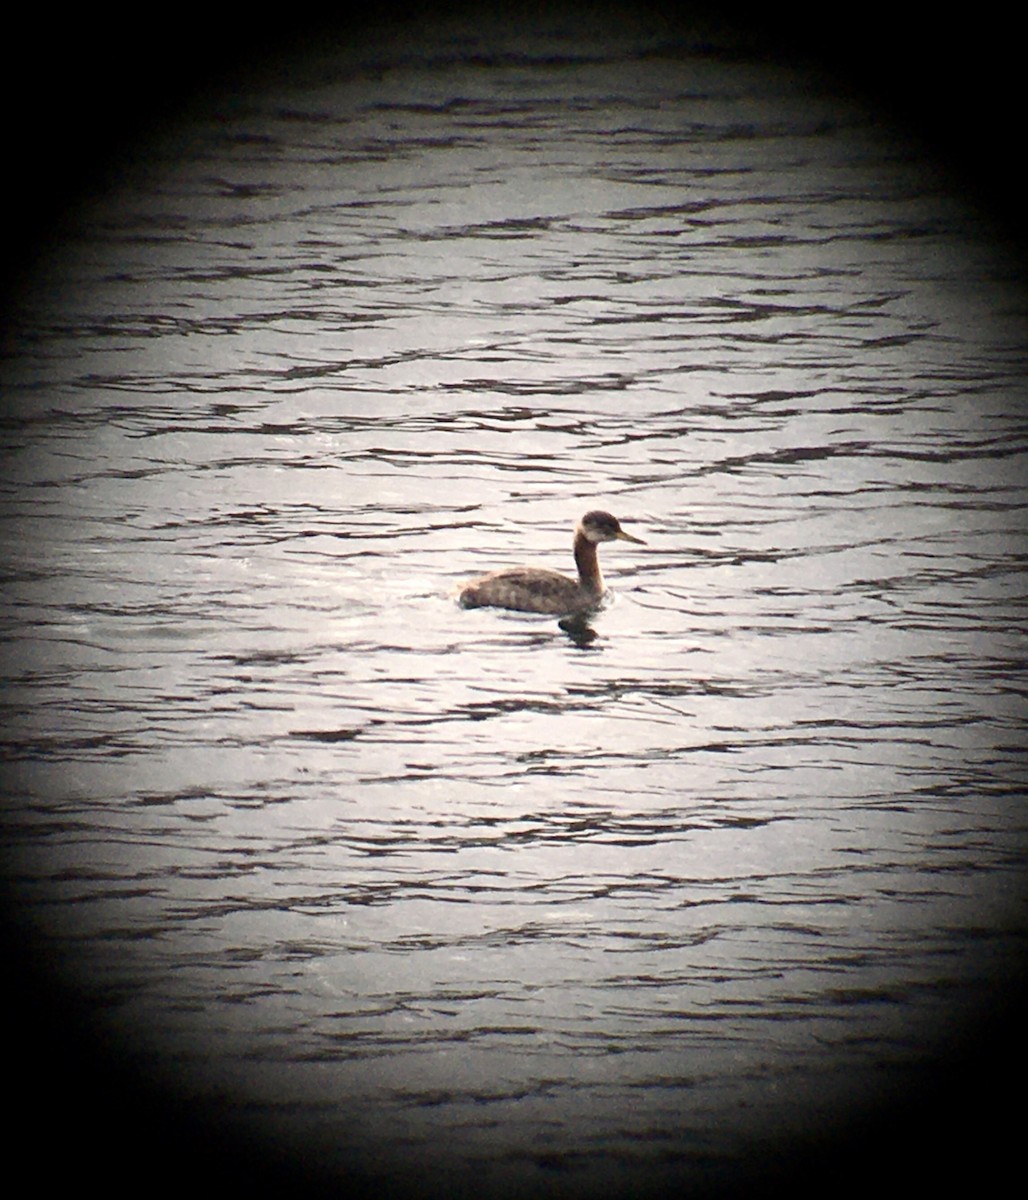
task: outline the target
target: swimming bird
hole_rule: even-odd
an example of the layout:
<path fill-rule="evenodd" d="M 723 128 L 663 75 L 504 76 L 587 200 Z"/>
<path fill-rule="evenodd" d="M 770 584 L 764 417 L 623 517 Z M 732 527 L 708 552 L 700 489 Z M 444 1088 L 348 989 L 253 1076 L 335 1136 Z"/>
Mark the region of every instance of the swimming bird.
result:
<path fill-rule="evenodd" d="M 578 580 L 549 569 L 523 567 L 501 570 L 473 579 L 462 587 L 458 599 L 463 608 L 497 607 L 518 611 L 566 616 L 595 609 L 603 599 L 605 587 L 598 560 L 597 547 L 600 542 L 619 540 L 645 545 L 641 539 L 625 532 L 616 518 L 609 513 L 597 510 L 586 513 L 576 527 L 573 550 L 578 573 Z"/>

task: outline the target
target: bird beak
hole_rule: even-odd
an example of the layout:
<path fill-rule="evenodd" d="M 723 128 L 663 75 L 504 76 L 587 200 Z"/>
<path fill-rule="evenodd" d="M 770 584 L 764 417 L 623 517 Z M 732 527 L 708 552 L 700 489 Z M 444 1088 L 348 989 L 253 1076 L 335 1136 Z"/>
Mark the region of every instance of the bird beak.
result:
<path fill-rule="evenodd" d="M 616 536 L 616 540 L 622 540 L 633 543 L 643 545 L 647 544 L 641 539 L 627 533 L 622 529 L 619 530 Z"/>

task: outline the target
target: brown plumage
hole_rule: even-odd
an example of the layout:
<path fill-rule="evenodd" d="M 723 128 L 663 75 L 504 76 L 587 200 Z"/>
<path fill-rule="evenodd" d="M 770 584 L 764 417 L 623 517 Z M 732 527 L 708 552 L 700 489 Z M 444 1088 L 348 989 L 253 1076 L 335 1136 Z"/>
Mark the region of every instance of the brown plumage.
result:
<path fill-rule="evenodd" d="M 463 607 L 498 607 L 517 611 L 550 614 L 563 616 L 587 611 L 598 606 L 604 595 L 605 587 L 598 560 L 597 546 L 600 542 L 621 540 L 644 545 L 642 540 L 623 531 L 617 519 L 607 512 L 591 511 L 582 518 L 575 531 L 574 555 L 578 573 L 578 580 L 548 569 L 521 567 L 497 571 L 469 581 L 459 592 L 459 601 Z"/>

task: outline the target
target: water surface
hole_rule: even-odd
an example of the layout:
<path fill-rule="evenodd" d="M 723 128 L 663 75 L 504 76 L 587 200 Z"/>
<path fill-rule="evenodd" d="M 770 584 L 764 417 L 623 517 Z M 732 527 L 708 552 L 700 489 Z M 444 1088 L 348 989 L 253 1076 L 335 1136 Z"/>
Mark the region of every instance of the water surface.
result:
<path fill-rule="evenodd" d="M 15 895 L 35 938 L 122 1052 L 203 1111 L 335 1172 L 443 1194 L 583 1194 L 717 1180 L 741 1161 L 812 1131 L 840 1129 L 918 1082 L 980 1011 L 1023 947 L 1025 358 L 1023 293 L 974 216 L 905 142 L 886 138 L 870 114 L 797 73 L 663 41 L 642 31 L 483 33 L 477 41 L 442 27 L 420 41 L 327 49 L 292 74 L 166 132 L 80 224 L 22 295 L 11 338 L 3 460 L 5 840 Z M 451 594 L 466 576 L 525 560 L 569 570 L 572 526 L 589 508 L 608 508 L 649 545 L 602 548 L 612 599 L 582 636 L 548 618 L 459 609 Z"/>

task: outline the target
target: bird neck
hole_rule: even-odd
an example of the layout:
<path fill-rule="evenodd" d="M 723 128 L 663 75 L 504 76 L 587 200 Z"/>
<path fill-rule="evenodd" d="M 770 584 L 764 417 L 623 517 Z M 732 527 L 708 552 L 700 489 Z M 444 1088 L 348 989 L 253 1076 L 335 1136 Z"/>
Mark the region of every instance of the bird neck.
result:
<path fill-rule="evenodd" d="M 603 591 L 604 585 L 598 559 L 597 546 L 579 530 L 576 534 L 574 544 L 574 556 L 581 585 L 589 591 L 600 595 Z"/>

